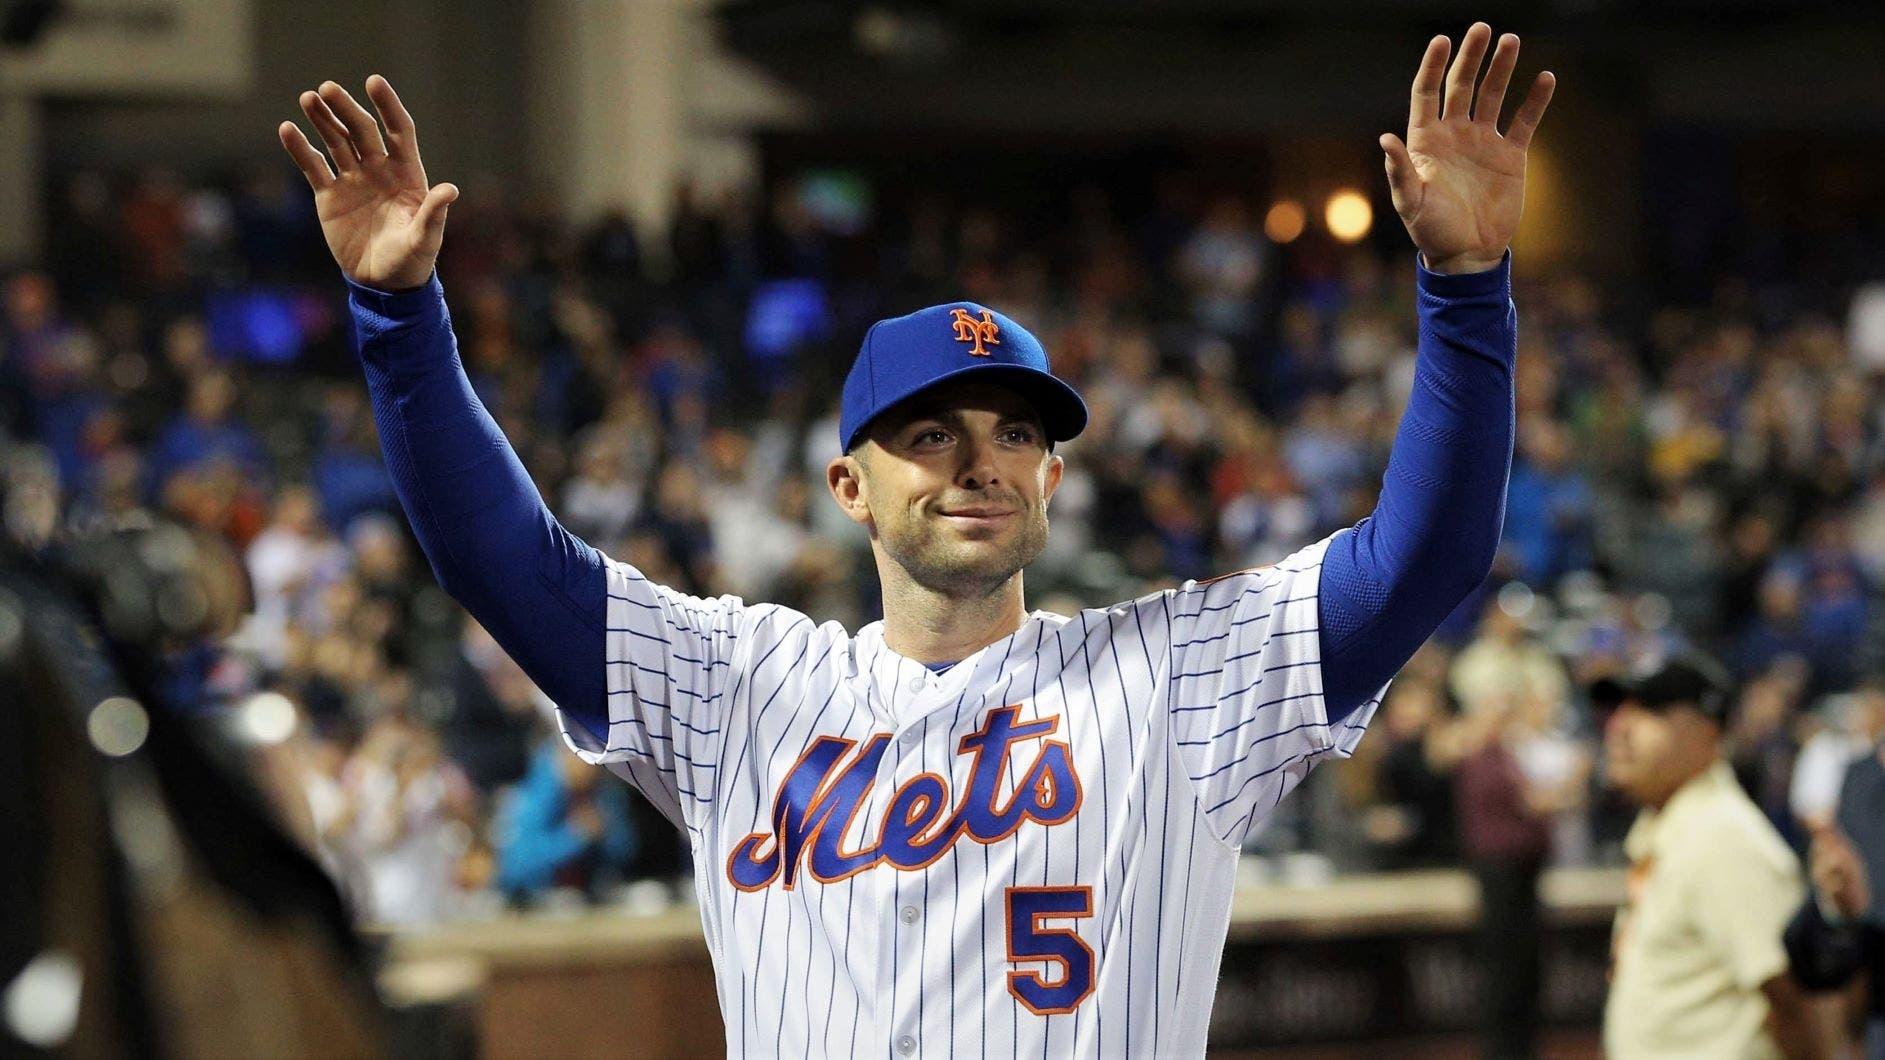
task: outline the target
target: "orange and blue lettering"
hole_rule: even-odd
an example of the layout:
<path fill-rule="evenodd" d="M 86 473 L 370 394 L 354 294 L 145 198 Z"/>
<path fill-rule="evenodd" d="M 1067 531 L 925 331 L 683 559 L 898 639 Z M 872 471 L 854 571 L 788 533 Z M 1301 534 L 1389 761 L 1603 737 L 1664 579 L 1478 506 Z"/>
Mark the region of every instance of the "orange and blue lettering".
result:
<path fill-rule="evenodd" d="M 1068 742 L 1044 739 L 1058 731 L 1060 718 L 1052 716 L 1019 723 L 1019 705 L 992 709 L 981 728 L 961 739 L 957 753 L 970 756 L 969 779 L 959 803 L 951 808 L 948 779 L 930 771 L 908 779 L 892 794 L 878 824 L 876 841 L 848 853 L 841 846 L 872 786 L 891 737 L 887 732 L 873 735 L 861 746 L 847 738 L 827 736 L 816 739 L 790 768 L 774 796 L 770 831 L 747 834 L 734 846 L 727 863 L 728 879 L 740 890 L 759 890 L 778 880 L 786 890 L 795 887 L 802 866 L 818 882 L 833 883 L 884 862 L 903 872 L 922 868 L 943 857 L 963 836 L 986 845 L 1009 837 L 1028 821 L 1050 826 L 1072 819 L 1081 805 L 1082 791 Z M 1002 781 L 1016 745 L 1039 740 L 1042 746 L 1020 782 L 1004 797 Z"/>

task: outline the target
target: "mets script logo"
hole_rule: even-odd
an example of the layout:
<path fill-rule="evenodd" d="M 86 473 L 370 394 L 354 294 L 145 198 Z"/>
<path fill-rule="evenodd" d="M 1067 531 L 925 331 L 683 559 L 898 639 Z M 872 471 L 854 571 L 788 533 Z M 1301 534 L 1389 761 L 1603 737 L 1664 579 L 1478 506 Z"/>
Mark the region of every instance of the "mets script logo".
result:
<path fill-rule="evenodd" d="M 970 353 L 977 356 L 990 356 L 991 352 L 984 345 L 1000 345 L 999 328 L 990 311 L 984 309 L 979 320 L 972 316 L 967 309 L 958 307 L 952 310 L 952 325 L 956 341 L 974 343 Z"/>
<path fill-rule="evenodd" d="M 949 782 L 937 773 L 920 773 L 897 788 L 884 809 L 875 841 L 854 850 L 843 850 L 845 835 L 867 797 L 892 735 L 879 732 L 863 743 L 831 735 L 816 739 L 788 772 L 774 798 L 770 830 L 748 834 L 736 844 L 726 865 L 732 885 L 747 892 L 763 889 L 778 878 L 786 890 L 795 887 L 803 864 L 815 880 L 830 884 L 885 862 L 901 870 L 916 870 L 935 862 L 964 837 L 987 845 L 1009 837 L 1030 820 L 1049 826 L 1069 820 L 1079 809 L 1082 793 L 1067 741 L 1045 740 L 1059 728 L 1057 715 L 1019 724 L 1020 706 L 1009 705 L 991 711 L 982 728 L 960 740 L 957 754 L 971 756 L 970 779 L 959 803 L 951 807 Z M 1008 759 L 1018 744 L 1043 740 L 1033 763 L 1013 791 L 1004 791 Z"/>

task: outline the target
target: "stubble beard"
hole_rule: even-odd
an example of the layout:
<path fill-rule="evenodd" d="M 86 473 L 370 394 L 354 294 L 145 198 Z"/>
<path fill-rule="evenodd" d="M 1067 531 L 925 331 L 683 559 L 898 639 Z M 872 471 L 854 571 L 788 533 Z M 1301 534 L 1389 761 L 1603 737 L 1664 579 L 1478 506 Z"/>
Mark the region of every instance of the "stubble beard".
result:
<path fill-rule="evenodd" d="M 1029 509 L 1011 537 L 994 551 L 979 543 L 947 540 L 941 526 L 930 520 L 880 531 L 880 541 L 887 555 L 919 585 L 933 592 L 953 598 L 976 598 L 989 596 L 1036 559 L 1045 548 L 1048 526 L 1044 510 Z"/>

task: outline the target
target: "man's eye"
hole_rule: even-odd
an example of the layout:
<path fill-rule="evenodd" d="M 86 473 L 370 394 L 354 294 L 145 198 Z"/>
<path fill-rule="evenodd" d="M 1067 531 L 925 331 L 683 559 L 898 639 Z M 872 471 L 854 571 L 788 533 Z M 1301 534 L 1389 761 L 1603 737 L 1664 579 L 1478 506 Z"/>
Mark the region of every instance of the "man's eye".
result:
<path fill-rule="evenodd" d="M 924 430 L 915 437 L 914 443 L 919 445 L 948 442 L 948 436 L 946 432 L 940 429 L 933 428 Z"/>
<path fill-rule="evenodd" d="M 1021 426 L 1009 428 L 1004 435 L 1016 444 L 1031 444 L 1036 438 L 1035 432 L 1032 428 Z"/>

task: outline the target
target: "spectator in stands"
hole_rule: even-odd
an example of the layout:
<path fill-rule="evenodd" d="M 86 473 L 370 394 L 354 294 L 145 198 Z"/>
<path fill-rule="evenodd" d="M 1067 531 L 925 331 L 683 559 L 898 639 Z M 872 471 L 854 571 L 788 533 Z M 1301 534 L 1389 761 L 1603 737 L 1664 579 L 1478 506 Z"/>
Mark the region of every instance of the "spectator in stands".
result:
<path fill-rule="evenodd" d="M 127 253 L 124 261 L 126 278 L 140 294 L 165 296 L 177 290 L 185 281 L 191 264 L 184 250 L 186 222 L 184 196 L 185 190 L 177 173 L 163 166 L 150 166 L 133 178 L 121 205 L 118 220 Z"/>
<path fill-rule="evenodd" d="M 1404 676 L 1396 681 L 1383 705 L 1371 754 L 1376 760 L 1378 802 L 1366 811 L 1365 834 L 1377 850 L 1379 867 L 1387 869 L 1433 867 L 1454 863 L 1458 857 L 1451 766 L 1441 745 L 1440 730 L 1451 723 L 1442 689 L 1429 681 Z"/>
<path fill-rule="evenodd" d="M 607 775 L 567 753 L 557 739 L 541 743 L 526 775 L 497 824 L 498 886 L 512 902 L 523 903 L 552 888 L 575 889 L 592 901 L 603 897 L 608 884 L 622 881 L 638 843 L 628 808 L 627 788 L 607 781 Z"/>
<path fill-rule="evenodd" d="M 467 615 L 449 675 L 449 709 L 440 726 L 446 751 L 480 791 L 492 791 L 524 778 L 532 750 L 549 717 L 549 706 L 538 689 L 481 625 Z"/>
<path fill-rule="evenodd" d="M 1604 733 L 1609 779 L 1643 808 L 1626 840 L 1631 880 L 1628 904 L 1619 913 L 1614 936 L 1612 976 L 1604 1021 L 1605 1052 L 1618 1057 L 1733 1057 L 1821 1055 L 1823 1028 L 1789 967 L 1780 934 L 1805 893 L 1796 858 L 1734 780 L 1720 747 L 1733 693 L 1727 679 L 1711 660 L 1693 656 L 1674 659 L 1639 680 L 1606 682 L 1592 696 L 1611 709 Z"/>
<path fill-rule="evenodd" d="M 1303 484 L 1313 505 L 1318 526 L 1334 525 L 1342 521 L 1347 505 L 1347 492 L 1365 477 L 1366 458 L 1361 441 L 1334 399 L 1317 395 L 1303 402 L 1299 420 L 1284 446 L 1285 459 L 1296 481 Z"/>
<path fill-rule="evenodd" d="M 1225 197 L 1212 204 L 1176 259 L 1178 275 L 1192 293 L 1195 318 L 1210 332 L 1228 338 L 1242 338 L 1252 331 L 1255 321 L 1255 296 L 1264 277 L 1268 249 L 1261 236 L 1254 231 L 1248 206 L 1239 198 Z"/>
<path fill-rule="evenodd" d="M 1541 416 L 1527 421 L 1519 435 L 1519 451 L 1512 470 L 1504 532 L 1505 545 L 1511 551 L 1518 577 L 1535 588 L 1547 589 L 1567 572 L 1588 568 L 1591 562 L 1587 527 L 1592 514 L 1592 493 L 1582 473 L 1571 462 L 1570 441 L 1562 425 Z"/>
<path fill-rule="evenodd" d="M 1806 741 L 1795 764 L 1789 795 L 1791 808 L 1805 833 L 1817 834 L 1832 824 L 1846 776 L 1853 763 L 1871 754 L 1885 738 L 1885 679 L 1875 677 L 1867 680 L 1856 692 L 1829 697 L 1819 708 L 1818 730 Z"/>
<path fill-rule="evenodd" d="M 252 429 L 235 415 L 236 391 L 232 377 L 220 369 L 207 369 L 190 381 L 185 410 L 172 418 L 156 439 L 148 460 L 152 487 L 160 496 L 174 475 L 218 459 L 230 463 L 251 480 L 259 480 L 267 470 L 263 447 Z"/>
<path fill-rule="evenodd" d="M 1317 308 L 1306 300 L 1298 299 L 1286 304 L 1279 315 L 1277 342 L 1262 356 L 1263 374 L 1258 381 L 1258 400 L 1265 412 L 1283 417 L 1292 414 L 1307 396 L 1338 394 L 1345 383 L 1325 335 L 1326 325 Z"/>
<path fill-rule="evenodd" d="M 647 452 L 645 448 L 628 446 L 625 435 L 597 432 L 586 435 L 579 449 L 575 473 L 565 485 L 559 510 L 561 518 L 571 532 L 591 541 L 614 541 L 627 531 L 642 511 L 644 474 L 631 473 L 634 451 Z"/>
<path fill-rule="evenodd" d="M 309 475 L 320 502 L 320 514 L 328 526 L 338 531 L 347 527 L 359 516 L 368 512 L 391 513 L 397 511 L 397 498 L 379 453 L 379 444 L 370 413 L 357 389 L 336 386 L 328 391 L 322 410 L 322 439 Z"/>
<path fill-rule="evenodd" d="M 1875 586 L 1885 583 L 1885 463 L 1874 467 L 1863 493 L 1855 503 L 1852 536 L 1855 550 L 1861 562 L 1868 584 Z"/>
<path fill-rule="evenodd" d="M 1532 613 L 1533 597 L 1527 592 L 1501 593 L 1484 607 L 1479 635 L 1457 655 L 1449 675 L 1455 697 L 1465 714 L 1522 709 L 1536 700 L 1561 705 L 1568 695 L 1568 684 L 1563 666 L 1548 648 L 1527 632 L 1526 617 Z"/>
<path fill-rule="evenodd" d="M 1750 628 L 1755 618 L 1764 580 L 1773 562 L 1780 543 L 1780 531 L 1775 513 L 1764 506 L 1740 514 L 1733 520 L 1728 536 L 1716 613 L 1718 621 L 1714 633 L 1733 633 Z"/>
<path fill-rule="evenodd" d="M 0 311 L 0 389 L 0 427 L 34 435 L 53 453 L 62 484 L 70 491 L 81 487 L 88 463 L 84 440 L 88 423 L 110 406 L 97 384 L 97 342 L 91 332 L 72 323 L 59 309 L 57 294 L 48 276 L 37 271 L 23 271 L 13 276 L 6 284 L 4 305 Z"/>
<path fill-rule="evenodd" d="M 1811 657 L 1812 642 L 1804 623 L 1804 588 L 1797 573 L 1788 569 L 1771 567 L 1759 584 L 1756 615 L 1738 638 L 1735 663 L 1738 671 L 1745 676 L 1761 672 L 1782 658 L 1806 660 Z"/>
<path fill-rule="evenodd" d="M 1723 752 L 1740 784 L 1791 847 L 1802 848 L 1805 841 L 1792 816 L 1790 795 L 1795 761 L 1800 749 L 1799 736 L 1801 707 L 1805 699 L 1809 668 L 1804 659 L 1788 655 L 1745 682 L 1723 740 Z"/>
<path fill-rule="evenodd" d="M 1808 532 L 1808 546 L 1776 564 L 1799 579 L 1802 592 L 1801 622 L 1809 660 L 1813 666 L 1813 691 L 1850 688 L 1856 678 L 1870 618 L 1865 592 L 1865 576 L 1860 559 L 1852 547 L 1848 522 L 1836 514 L 1828 514 L 1817 520 Z"/>
<path fill-rule="evenodd" d="M 365 898 L 364 918 L 390 925 L 417 925 L 435 922 L 451 914 L 458 896 L 456 865 L 470 842 L 469 823 L 475 819 L 475 795 L 461 773 L 442 756 L 435 734 L 390 707 L 369 727 L 343 772 L 343 809 L 334 815 L 328 830 L 345 851 L 339 863 L 356 865 L 365 877 L 350 892 Z"/>
<path fill-rule="evenodd" d="M 1477 948 L 1482 978 L 1484 1056 L 1490 1060 L 1532 1057 L 1538 1028 L 1542 964 L 1543 920 L 1537 891 L 1539 877 L 1549 855 L 1551 841 L 1549 816 L 1516 753 L 1521 700 L 1505 699 L 1481 707 L 1465 721 L 1468 749 L 1453 773 L 1462 850 L 1478 884 L 1480 909 Z"/>
<path fill-rule="evenodd" d="M 1586 865 L 1592 858 L 1589 784 L 1594 762 L 1583 735 L 1574 728 L 1569 703 L 1563 698 L 1537 694 L 1519 703 L 1507 723 L 1506 740 L 1525 782 L 1530 811 L 1544 818 L 1550 835 L 1548 862 L 1560 865 Z"/>
<path fill-rule="evenodd" d="M 1657 487 L 1659 496 L 1653 505 L 1642 506 L 1636 514 L 1632 545 L 1622 560 L 1631 565 L 1632 580 L 1666 600 L 1677 625 L 1685 629 L 1711 629 L 1717 625 L 1714 609 L 1720 597 L 1719 582 L 1723 568 L 1723 550 L 1719 543 L 1722 515 L 1720 498 L 1696 482 L 1667 482 Z"/>
<path fill-rule="evenodd" d="M 290 625 L 304 619 L 322 587 L 341 575 L 349 561 L 346 550 L 320 522 L 313 493 L 303 486 L 290 486 L 278 495 L 269 525 L 250 544 L 245 557 L 255 600 L 249 641 L 271 669 L 285 664 Z"/>
<path fill-rule="evenodd" d="M 1784 936 L 1794 976 L 1810 990 L 1825 991 L 1847 988 L 1860 974 L 1866 974 L 1863 1044 L 1866 1060 L 1885 1059 L 1885 911 L 1879 903 L 1878 881 L 1885 880 L 1885 744 L 1876 743 L 1850 765 L 1839 791 L 1836 814 L 1816 826 L 1809 857 L 1812 894 L 1800 904 Z M 1863 693 L 1869 701 L 1862 707 L 1874 720 L 1885 716 L 1885 683 L 1873 678 Z"/>

